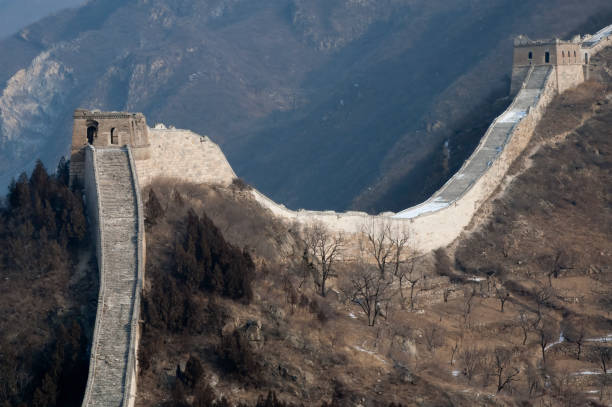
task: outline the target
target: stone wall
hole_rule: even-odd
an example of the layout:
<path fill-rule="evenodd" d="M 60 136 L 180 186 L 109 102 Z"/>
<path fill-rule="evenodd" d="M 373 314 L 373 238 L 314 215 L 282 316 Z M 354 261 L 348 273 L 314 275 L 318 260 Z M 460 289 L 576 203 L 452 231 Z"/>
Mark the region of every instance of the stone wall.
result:
<path fill-rule="evenodd" d="M 126 374 L 126 390 L 123 405 L 127 407 L 133 407 L 135 403 L 137 391 L 138 363 L 138 350 L 140 338 L 140 327 L 141 297 L 144 285 L 146 258 L 146 243 L 144 221 L 144 210 L 135 161 L 135 157 L 131 147 L 127 146 L 131 172 L 133 177 L 134 194 L 136 198 L 137 206 L 137 225 L 138 230 L 137 247 L 137 282 L 134 296 L 130 330 L 131 334 L 130 346 Z"/>
<path fill-rule="evenodd" d="M 556 67 L 556 78 L 558 86 L 558 92 L 561 93 L 576 86 L 581 83 L 585 81 L 585 74 L 584 65 L 580 64 L 576 64 L 574 65 L 561 65 Z"/>
<path fill-rule="evenodd" d="M 162 129 L 149 129 L 151 159 L 136 162 L 136 166 L 140 185 L 143 187 L 150 184 L 155 178 L 170 178 L 187 182 L 220 184 L 228 186 L 236 176 L 234 172 L 218 145 L 214 143 L 206 136 L 200 136 L 188 130 Z"/>
<path fill-rule="evenodd" d="M 320 222 L 333 231 L 349 234 L 359 233 L 365 225 L 371 222 L 390 222 L 395 226 L 411 232 L 413 249 L 423 253 L 452 243 L 470 222 L 475 212 L 490 196 L 497 187 L 512 163 L 521 153 L 529 141 L 548 104 L 557 93 L 557 85 L 556 74 L 553 69 L 546 79 L 535 107 L 530 108 L 528 114 L 515 126 L 509 139 L 502 152 L 491 164 L 487 171 L 470 187 L 468 191 L 445 208 L 407 219 L 395 218 L 393 213 L 385 213 L 374 216 L 359 212 L 338 213 L 331 211 L 322 212 L 312 211 L 293 211 L 272 201 L 258 191 L 253 191 L 254 198 L 278 217 L 302 224 Z M 465 167 L 483 144 L 489 132 L 487 132 L 476 151 L 464 165 Z M 514 103 L 501 117 L 514 109 Z M 568 78 L 568 82 L 563 86 L 570 86 Z"/>

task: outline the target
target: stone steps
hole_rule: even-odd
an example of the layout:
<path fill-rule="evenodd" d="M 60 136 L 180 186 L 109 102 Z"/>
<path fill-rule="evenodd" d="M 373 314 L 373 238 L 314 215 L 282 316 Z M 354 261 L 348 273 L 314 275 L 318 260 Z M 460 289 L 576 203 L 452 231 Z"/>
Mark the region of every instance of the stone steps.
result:
<path fill-rule="evenodd" d="M 96 343 L 96 354 L 91 356 L 95 366 L 89 397 L 83 406 L 121 406 L 125 391 L 124 387 L 131 336 L 130 326 L 137 281 L 137 262 L 138 238 L 137 204 L 127 150 L 121 148 L 96 149 L 96 159 L 101 207 L 101 220 L 103 235 L 102 255 L 104 262 L 102 273 L 104 280 L 104 304 L 100 315 L 98 335 L 93 339 Z"/>

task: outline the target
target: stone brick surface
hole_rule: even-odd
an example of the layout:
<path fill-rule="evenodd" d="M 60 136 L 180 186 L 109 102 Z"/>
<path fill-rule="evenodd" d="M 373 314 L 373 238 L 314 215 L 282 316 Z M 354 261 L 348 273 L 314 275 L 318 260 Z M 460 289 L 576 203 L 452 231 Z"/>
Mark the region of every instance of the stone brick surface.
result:
<path fill-rule="evenodd" d="M 97 188 L 99 192 L 99 218 L 100 238 L 98 242 L 101 254 L 100 265 L 101 280 L 96 325 L 93 342 L 88 383 L 83 406 L 123 406 L 125 395 L 130 390 L 125 388 L 128 362 L 132 334 L 131 330 L 134 304 L 137 294 L 138 272 L 137 268 L 138 254 L 138 229 L 137 206 L 134 182 L 126 148 L 104 148 L 95 150 L 95 167 L 97 174 Z"/>

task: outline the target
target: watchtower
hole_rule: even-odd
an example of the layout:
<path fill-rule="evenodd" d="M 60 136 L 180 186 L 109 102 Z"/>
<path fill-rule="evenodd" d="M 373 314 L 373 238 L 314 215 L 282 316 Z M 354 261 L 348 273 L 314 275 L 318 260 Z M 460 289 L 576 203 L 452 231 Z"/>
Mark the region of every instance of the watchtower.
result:
<path fill-rule="evenodd" d="M 102 148 L 120 147 L 128 145 L 132 148 L 133 155 L 135 160 L 145 160 L 150 158 L 149 130 L 143 113 L 89 111 L 84 109 L 76 109 L 73 116 L 74 121 L 71 152 L 70 171 L 70 180 L 71 186 L 74 182 L 83 183 L 84 162 L 85 158 L 84 149 L 89 145 Z"/>
<path fill-rule="evenodd" d="M 564 41 L 559 39 L 543 40 L 532 40 L 525 36 L 521 35 L 514 39 L 513 67 L 511 91 L 511 95 L 515 95 L 520 89 L 532 66 L 538 66 L 549 65 L 554 67 L 557 78 L 557 88 L 560 93 L 577 80 L 581 81 L 577 76 L 581 76 L 583 81 L 586 69 L 584 68 L 589 62 L 588 54 L 584 54 L 582 48 L 582 38 L 576 35 L 571 41 Z"/>

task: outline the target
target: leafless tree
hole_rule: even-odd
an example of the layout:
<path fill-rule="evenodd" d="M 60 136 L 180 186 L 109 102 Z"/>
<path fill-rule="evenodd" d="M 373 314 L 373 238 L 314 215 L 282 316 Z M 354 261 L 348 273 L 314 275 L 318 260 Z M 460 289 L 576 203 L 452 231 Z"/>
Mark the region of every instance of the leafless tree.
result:
<path fill-rule="evenodd" d="M 473 288 L 466 288 L 464 291 L 463 314 L 464 325 L 467 326 L 469 325 L 469 319 L 471 312 L 474 298 L 476 295 L 476 290 Z"/>
<path fill-rule="evenodd" d="M 549 305 L 554 296 L 554 290 L 550 287 L 540 286 L 536 291 L 534 296 L 537 306 L 538 323 L 542 317 L 542 309 Z"/>
<path fill-rule="evenodd" d="M 558 330 L 555 323 L 552 319 L 545 318 L 541 319 L 536 328 L 536 331 L 538 335 L 539 343 L 541 349 L 542 359 L 543 364 L 547 363 L 546 362 L 546 351 L 549 345 L 553 344 L 559 335 Z"/>
<path fill-rule="evenodd" d="M 450 295 L 453 290 L 450 288 L 445 288 L 443 292 L 443 299 L 444 303 L 447 303 Z"/>
<path fill-rule="evenodd" d="M 316 223 L 308 226 L 304 229 L 305 251 L 305 260 L 312 271 L 315 284 L 323 298 L 326 294 L 326 285 L 328 278 L 336 276 L 335 271 L 336 263 L 344 247 L 344 238 L 342 234 L 334 234 L 330 232 L 320 223 Z"/>
<path fill-rule="evenodd" d="M 597 358 L 598 363 L 603 375 L 606 375 L 608 372 L 608 367 L 612 358 L 612 347 L 610 347 L 605 344 L 598 344 L 595 348 L 595 354 Z"/>
<path fill-rule="evenodd" d="M 502 286 L 496 288 L 496 297 L 500 302 L 500 310 L 503 314 L 504 310 L 504 307 L 505 303 L 510 297 L 510 293 Z"/>
<path fill-rule="evenodd" d="M 410 240 L 409 234 L 406 228 L 392 225 L 390 221 L 386 221 L 371 219 L 362 229 L 365 240 L 363 249 L 375 260 L 379 272 L 384 276 L 391 269 L 396 277 L 405 259 L 408 251 L 408 244 Z"/>
<path fill-rule="evenodd" d="M 558 278 L 560 272 L 564 270 L 571 270 L 573 267 L 569 264 L 573 261 L 571 259 L 565 250 L 561 248 L 556 248 L 554 255 L 550 259 L 550 266 L 547 274 L 549 286 L 552 286 L 552 277 Z"/>
<path fill-rule="evenodd" d="M 544 389 L 545 385 L 540 374 L 539 370 L 530 363 L 528 363 L 526 373 L 529 399 L 533 397 Z"/>
<path fill-rule="evenodd" d="M 600 391 L 600 402 L 603 398 L 604 391 L 608 384 L 608 380 L 607 376 L 609 372 L 608 367 L 611 361 L 612 357 L 612 347 L 606 346 L 608 345 L 604 343 L 600 343 L 595 347 L 594 351 L 597 361 L 602 372 L 600 379 L 601 386 Z"/>
<path fill-rule="evenodd" d="M 349 300 L 358 305 L 367 317 L 369 326 L 375 326 L 378 317 L 383 313 L 383 310 L 391 299 L 391 287 L 393 283 L 393 277 L 390 273 L 386 276 L 381 275 L 379 271 L 365 263 L 355 264 L 355 270 L 349 277 L 349 286 L 343 290 Z"/>
<path fill-rule="evenodd" d="M 534 319 L 529 318 L 528 314 L 526 310 L 521 310 L 519 314 L 519 322 L 521 329 L 523 333 L 523 340 L 522 345 L 525 345 L 527 341 L 529 332 L 533 329 L 535 321 Z"/>
<path fill-rule="evenodd" d="M 483 363 L 484 351 L 473 346 L 463 350 L 460 355 L 460 360 L 462 364 L 463 368 L 463 372 L 467 378 L 469 383 L 480 369 Z"/>
<path fill-rule="evenodd" d="M 497 381 L 497 393 L 501 392 L 504 388 L 512 382 L 518 380 L 518 376 L 520 373 L 520 368 L 513 366 L 513 360 L 512 353 L 509 349 L 498 347 L 493 351 L 492 364 L 493 374 Z"/>
<path fill-rule="evenodd" d="M 582 347 L 584 343 L 586 334 L 584 324 L 581 322 L 577 322 L 579 323 L 567 325 L 564 329 L 564 335 L 568 342 L 576 344 L 576 354 L 577 360 L 580 360 L 582 351 Z"/>
<path fill-rule="evenodd" d="M 427 324 L 423 330 L 423 334 L 426 344 L 428 350 L 433 353 L 436 349 L 444 344 L 444 339 L 445 333 L 443 328 L 436 324 L 432 323 Z"/>
<path fill-rule="evenodd" d="M 398 268 L 396 275 L 398 281 L 399 287 L 400 296 L 402 301 L 402 307 L 405 302 L 405 298 L 403 290 L 403 282 L 406 280 L 410 287 L 409 301 L 411 310 L 414 310 L 414 299 L 415 289 L 422 276 L 415 273 L 415 266 L 416 260 L 413 258 L 409 260 L 405 264 Z"/>
<path fill-rule="evenodd" d="M 460 342 L 459 339 L 456 339 L 452 348 L 451 349 L 450 365 L 453 366 L 455 361 L 455 356 L 460 346 Z"/>

